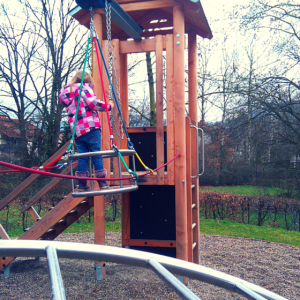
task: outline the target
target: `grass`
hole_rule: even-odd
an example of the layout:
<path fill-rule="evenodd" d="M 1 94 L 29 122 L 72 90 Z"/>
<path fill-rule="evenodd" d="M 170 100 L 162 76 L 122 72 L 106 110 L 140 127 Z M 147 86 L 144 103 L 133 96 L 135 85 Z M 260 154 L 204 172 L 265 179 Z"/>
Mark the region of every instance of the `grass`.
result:
<path fill-rule="evenodd" d="M 237 223 L 233 221 L 223 220 L 205 219 L 201 219 L 200 226 L 200 230 L 201 234 L 214 235 L 249 238 L 254 239 L 263 240 L 272 242 L 276 242 L 290 245 L 300 247 L 300 232 L 292 231 L 288 231 L 283 229 L 275 228 L 271 228 L 260 226 L 244 224 Z"/>
<path fill-rule="evenodd" d="M 233 194 L 240 195 L 257 196 L 261 195 L 272 196 L 278 196 L 286 192 L 285 190 L 279 188 L 273 187 L 268 187 L 248 186 L 221 186 L 219 187 L 200 187 L 200 191 L 212 191 L 216 192 Z"/>

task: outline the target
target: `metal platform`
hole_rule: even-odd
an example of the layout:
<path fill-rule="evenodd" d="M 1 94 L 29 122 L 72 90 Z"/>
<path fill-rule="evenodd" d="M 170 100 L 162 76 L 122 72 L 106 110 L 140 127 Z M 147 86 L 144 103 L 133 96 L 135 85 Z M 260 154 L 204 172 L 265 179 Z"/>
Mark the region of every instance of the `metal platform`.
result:
<path fill-rule="evenodd" d="M 82 192 L 76 191 L 72 193 L 73 198 L 82 197 L 99 196 L 104 195 L 121 193 L 125 193 L 135 191 L 139 188 L 138 187 L 137 185 L 123 185 L 123 187 L 117 186 L 113 186 L 109 188 L 105 189 L 93 189 L 86 191 Z"/>
<path fill-rule="evenodd" d="M 68 160 L 71 162 L 83 158 L 89 158 L 89 174 L 93 174 L 92 157 L 102 156 L 102 158 L 116 158 L 118 162 L 118 172 L 119 178 L 122 178 L 121 164 L 121 160 L 118 154 L 118 152 L 123 156 L 131 156 L 132 160 L 133 172 L 135 173 L 136 170 L 135 165 L 135 156 L 136 150 L 121 149 L 117 151 L 115 150 L 110 150 L 94 152 L 82 153 L 78 153 L 69 155 Z M 88 197 L 105 195 L 112 194 L 125 193 L 134 191 L 138 189 L 137 181 L 132 180 L 133 184 L 123 185 L 123 180 L 118 180 L 121 184 L 118 186 L 110 186 L 109 188 L 105 189 L 94 188 L 94 184 L 93 181 L 98 179 L 92 176 L 90 177 L 91 183 L 91 189 L 89 190 L 80 192 L 75 190 L 75 186 L 74 179 L 71 180 L 72 188 L 72 195 L 74 198 L 79 197 Z M 70 162 L 71 170 L 71 175 L 74 176 L 73 164 Z"/>

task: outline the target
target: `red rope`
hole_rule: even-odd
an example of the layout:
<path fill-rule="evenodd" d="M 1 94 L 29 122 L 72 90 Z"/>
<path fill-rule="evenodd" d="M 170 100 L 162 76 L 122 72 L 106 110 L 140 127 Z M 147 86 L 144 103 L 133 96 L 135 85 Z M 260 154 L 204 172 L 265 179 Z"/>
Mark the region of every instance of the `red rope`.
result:
<path fill-rule="evenodd" d="M 66 175 L 51 173 L 39 170 L 35 170 L 30 168 L 26 168 L 21 166 L 19 166 L 1 161 L 0 162 L 0 166 L 6 167 L 12 169 L 18 170 L 20 172 L 28 172 L 32 174 L 38 174 L 53 177 L 63 178 L 70 179 L 76 179 L 97 180 L 102 180 L 113 181 L 128 180 L 135 179 L 135 176 L 122 178 L 99 178 L 83 177 L 79 177 Z M 181 155 L 179 154 L 178 154 L 168 162 L 161 166 L 153 170 L 156 171 L 164 167 Z M 139 175 L 139 177 L 143 177 L 151 173 L 150 171 L 143 174 Z M 7 171 L 0 171 L 1 172 L 14 172 L 10 170 L 5 170 Z"/>
<path fill-rule="evenodd" d="M 113 136 L 110 120 L 109 114 L 107 106 L 108 105 L 106 97 L 105 89 L 103 79 L 102 73 L 100 65 L 100 60 L 97 45 L 96 37 L 94 37 L 94 44 L 96 52 L 98 64 L 99 70 L 101 81 L 103 93 L 104 101 L 105 101 L 106 111 L 108 123 L 110 134 L 111 138 Z M 117 143 L 114 138 L 112 138 L 111 139 L 115 144 L 117 147 Z"/>

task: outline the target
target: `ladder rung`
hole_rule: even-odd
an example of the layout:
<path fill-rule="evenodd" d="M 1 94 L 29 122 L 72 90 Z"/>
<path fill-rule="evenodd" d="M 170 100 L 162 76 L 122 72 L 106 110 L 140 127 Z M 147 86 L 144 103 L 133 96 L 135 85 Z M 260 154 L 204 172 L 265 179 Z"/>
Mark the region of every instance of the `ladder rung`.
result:
<path fill-rule="evenodd" d="M 193 246 L 193 250 L 196 246 L 198 244 L 195 242 L 194 241 L 192 248 Z"/>
<path fill-rule="evenodd" d="M 192 225 L 192 229 L 194 229 L 196 227 L 196 223 L 193 223 Z"/>
<path fill-rule="evenodd" d="M 196 206 L 196 204 L 192 204 L 192 208 L 193 210 Z"/>
<path fill-rule="evenodd" d="M 79 204 L 83 204 L 88 203 L 88 201 L 84 200 Z"/>
<path fill-rule="evenodd" d="M 54 231 L 54 230 L 55 229 L 51 228 L 46 232 L 48 233 Z"/>
<path fill-rule="evenodd" d="M 191 188 L 194 189 L 196 185 L 194 183 L 193 185 L 192 183 Z"/>
<path fill-rule="evenodd" d="M 65 219 L 62 219 L 58 221 L 57 224 L 59 224 L 65 222 Z"/>
<path fill-rule="evenodd" d="M 67 214 L 77 213 L 77 211 L 73 209 L 74 210 L 72 210 Z"/>

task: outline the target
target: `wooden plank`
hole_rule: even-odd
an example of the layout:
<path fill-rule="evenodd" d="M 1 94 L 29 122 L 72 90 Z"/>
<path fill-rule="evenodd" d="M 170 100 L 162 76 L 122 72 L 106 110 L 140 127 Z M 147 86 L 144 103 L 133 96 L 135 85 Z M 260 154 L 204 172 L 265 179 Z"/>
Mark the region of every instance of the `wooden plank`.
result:
<path fill-rule="evenodd" d="M 1 239 L 8 239 L 6 240 L 10 239 L 7 233 L 1 224 L 0 225 L 0 235 Z"/>
<path fill-rule="evenodd" d="M 180 157 L 175 160 L 175 192 L 176 214 L 176 239 L 177 243 L 176 252 L 177 258 L 187 261 L 188 257 L 187 240 L 187 207 L 186 200 L 187 202 L 186 187 L 186 148 L 185 125 L 185 93 L 184 86 L 185 88 L 184 68 L 184 16 L 183 7 L 178 5 L 174 7 L 173 11 L 174 33 L 174 98 L 175 124 L 176 131 L 175 138 L 175 155 L 180 154 Z"/>
<path fill-rule="evenodd" d="M 36 222 L 41 219 L 40 217 L 34 208 L 35 207 L 30 206 L 32 207 L 29 207 L 28 211 L 32 217 L 35 221 Z"/>
<path fill-rule="evenodd" d="M 26 203 L 20 208 L 21 213 L 23 213 L 32 206 L 34 205 L 45 195 L 60 182 L 63 178 L 61 178 L 55 177 L 54 179 L 43 188 Z M 62 175 L 66 175 L 70 173 L 70 166 L 68 166 L 60 173 Z M 76 165 L 75 168 L 77 167 Z"/>
<path fill-rule="evenodd" d="M 163 241 L 161 240 L 134 240 L 126 239 L 125 241 L 125 245 L 130 246 L 137 246 L 156 247 L 163 247 L 176 248 L 176 241 L 171 240 L 167 241 L 168 240 Z"/>
<path fill-rule="evenodd" d="M 188 35 L 188 70 L 189 101 L 189 116 L 191 120 L 191 125 L 198 126 L 197 92 L 197 37 L 195 32 L 190 32 Z M 199 265 L 200 235 L 199 212 L 199 178 L 194 178 L 196 179 L 192 179 L 192 183 L 195 187 L 192 191 L 192 204 L 195 208 L 192 212 L 192 217 L 193 221 L 197 224 L 193 232 L 193 240 L 196 244 L 196 246 L 193 250 L 193 262 Z M 191 172 L 194 177 L 199 171 L 197 167 L 197 160 L 199 159 L 197 155 L 197 131 L 192 128 L 191 135 L 191 155 L 192 167 Z"/>
<path fill-rule="evenodd" d="M 174 128 L 174 92 L 173 88 L 174 88 L 173 84 L 174 76 L 174 63 L 173 36 L 174 35 L 170 34 L 166 36 L 166 90 L 167 112 L 167 161 L 170 161 L 175 155 L 175 146 L 174 137 L 175 133 Z M 175 185 L 174 176 L 174 172 L 175 162 L 171 162 L 167 167 L 168 173 L 168 185 Z"/>
<path fill-rule="evenodd" d="M 143 40 L 135 41 L 120 41 L 120 53 L 124 54 L 137 53 L 150 52 L 155 51 L 156 44 L 156 40 L 154 39 L 141 39 Z M 167 49 L 166 48 L 166 39 L 167 38 L 163 37 L 163 50 Z"/>
<path fill-rule="evenodd" d="M 188 247 L 188 261 L 191 262 L 193 261 L 193 255 L 192 242 L 193 244 L 192 235 L 192 199 L 191 178 L 191 136 L 190 121 L 188 117 L 186 117 L 186 149 L 186 178 L 187 200 L 187 225 Z"/>
<path fill-rule="evenodd" d="M 156 58 L 156 146 L 157 166 L 160 166 L 164 164 L 164 128 L 163 105 L 163 53 L 162 40 L 162 36 L 158 35 L 156 38 L 156 52 L 155 50 Z M 164 169 L 162 168 L 157 171 L 157 184 L 163 184 L 164 180 Z"/>
<path fill-rule="evenodd" d="M 126 245 L 126 240 L 130 239 L 130 193 L 125 193 L 121 194 L 121 217 L 122 237 L 122 246 L 125 247 Z"/>
<path fill-rule="evenodd" d="M 121 107 L 120 107 L 125 125 L 125 127 L 128 127 L 129 121 L 128 92 L 128 67 L 127 54 L 120 54 L 120 95 Z M 121 141 L 121 149 L 127 149 L 127 138 L 125 133 L 125 129 L 123 127 L 124 133 L 124 137 Z M 124 159 L 127 165 L 129 164 L 129 158 L 127 155 Z M 125 166 L 122 163 L 122 171 L 126 170 Z M 120 41 L 120 45 L 119 49 L 121 49 L 121 43 Z"/>
<path fill-rule="evenodd" d="M 0 211 L 4 208 L 19 195 L 30 185 L 42 175 L 36 174 L 32 174 L 24 181 L 17 187 L 7 196 L 0 202 Z M 43 166 L 47 165 L 56 159 L 67 151 L 69 144 L 69 142 L 68 142 L 54 154 L 43 164 Z"/>

